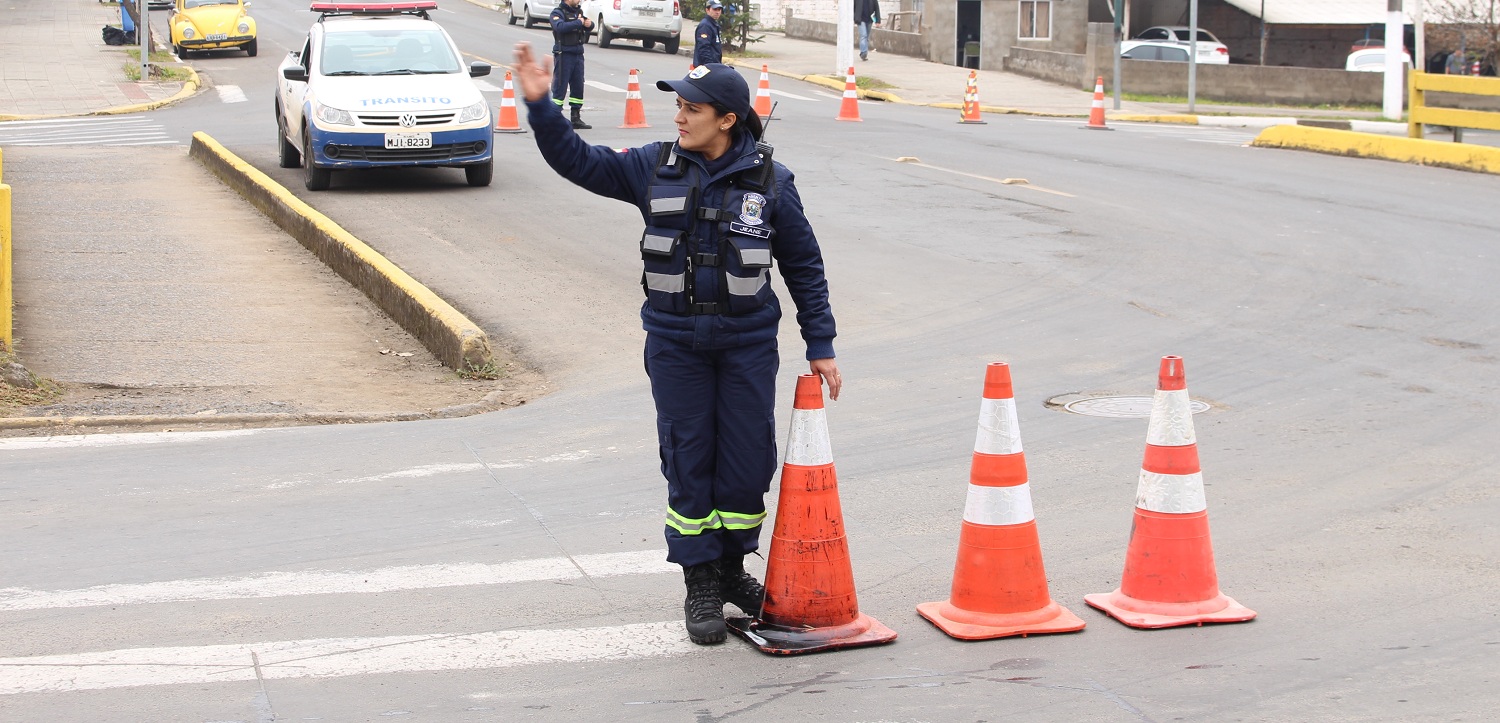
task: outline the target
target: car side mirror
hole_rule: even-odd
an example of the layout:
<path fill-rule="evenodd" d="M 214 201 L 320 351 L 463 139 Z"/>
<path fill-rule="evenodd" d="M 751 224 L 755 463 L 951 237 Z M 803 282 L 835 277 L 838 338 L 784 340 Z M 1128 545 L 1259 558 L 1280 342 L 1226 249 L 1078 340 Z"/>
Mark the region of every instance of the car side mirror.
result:
<path fill-rule="evenodd" d="M 242 7 L 249 9 L 252 5 L 251 1 L 246 0 L 246 1 L 242 3 Z"/>
<path fill-rule="evenodd" d="M 491 73 L 492 67 L 489 63 L 475 61 L 470 64 L 469 75 L 475 77 L 487 76 Z"/>
<path fill-rule="evenodd" d="M 302 66 L 291 66 L 283 69 L 282 74 L 285 79 L 293 81 L 306 82 L 308 79 L 308 69 Z"/>

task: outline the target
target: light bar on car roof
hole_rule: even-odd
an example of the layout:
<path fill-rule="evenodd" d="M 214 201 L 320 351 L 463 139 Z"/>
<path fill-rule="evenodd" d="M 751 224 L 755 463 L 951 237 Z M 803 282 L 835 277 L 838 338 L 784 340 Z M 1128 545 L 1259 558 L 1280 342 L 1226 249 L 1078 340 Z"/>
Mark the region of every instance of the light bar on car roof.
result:
<path fill-rule="evenodd" d="M 423 13 L 429 10 L 437 9 L 437 0 L 408 0 L 393 2 L 313 2 L 310 9 L 315 12 L 330 14 L 337 13 L 360 14 L 378 14 Z"/>

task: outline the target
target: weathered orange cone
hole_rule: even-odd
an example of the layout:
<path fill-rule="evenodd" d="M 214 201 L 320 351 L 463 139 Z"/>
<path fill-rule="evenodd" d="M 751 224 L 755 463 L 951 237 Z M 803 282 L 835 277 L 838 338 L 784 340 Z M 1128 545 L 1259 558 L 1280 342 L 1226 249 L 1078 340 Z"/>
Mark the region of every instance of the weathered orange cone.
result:
<path fill-rule="evenodd" d="M 977 91 L 977 71 L 971 71 L 967 80 L 961 118 L 960 123 L 969 124 L 985 124 L 986 122 L 982 120 Z"/>
<path fill-rule="evenodd" d="M 524 129 L 519 125 L 511 71 L 507 71 L 505 78 L 501 103 L 499 109 L 495 130 L 499 132 L 514 133 L 525 133 Z"/>
<path fill-rule="evenodd" d="M 766 594 L 759 618 L 733 617 L 726 621 L 731 631 L 766 653 L 797 654 L 885 643 L 894 640 L 898 634 L 859 611 L 843 524 L 819 375 L 799 375 L 774 530 L 765 579 Z"/>
<path fill-rule="evenodd" d="M 770 95 L 769 77 L 768 66 L 763 63 L 753 111 L 763 120 L 772 118 L 772 103 Z"/>
<path fill-rule="evenodd" d="M 1085 128 L 1100 130 L 1112 130 L 1105 125 L 1105 113 L 1103 83 L 1103 77 L 1099 75 L 1096 79 L 1096 85 L 1092 102 L 1089 120 Z"/>
<path fill-rule="evenodd" d="M 854 69 L 851 65 L 847 74 L 846 85 L 840 110 L 836 120 L 841 121 L 850 121 L 859 122 L 863 120 L 859 117 L 858 96 Z"/>
<path fill-rule="evenodd" d="M 1083 629 L 1086 623 L 1050 598 L 1040 548 L 1008 364 L 992 363 L 987 368 L 956 566 L 949 601 L 918 604 L 917 612 L 953 638 L 974 640 L 1040 633 L 1072 632 Z"/>
<path fill-rule="evenodd" d="M 624 122 L 619 128 L 627 129 L 638 128 L 650 128 L 646 122 L 637 69 L 630 69 L 626 95 Z"/>
<path fill-rule="evenodd" d="M 1085 602 L 1133 628 L 1160 628 L 1214 622 L 1239 622 L 1253 619 L 1257 614 L 1219 592 L 1206 509 L 1206 502 L 1182 357 L 1165 355 L 1162 360 L 1150 418 L 1146 450 L 1139 481 L 1134 521 L 1120 587 L 1111 593 L 1086 595 Z"/>

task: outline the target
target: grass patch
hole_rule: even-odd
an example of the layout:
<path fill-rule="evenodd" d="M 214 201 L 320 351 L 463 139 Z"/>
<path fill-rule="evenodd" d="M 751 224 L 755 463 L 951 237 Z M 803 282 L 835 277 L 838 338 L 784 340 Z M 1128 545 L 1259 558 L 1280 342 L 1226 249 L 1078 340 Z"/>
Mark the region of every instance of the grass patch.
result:
<path fill-rule="evenodd" d="M 185 68 L 154 64 L 150 66 L 152 80 L 171 82 L 185 82 L 192 78 L 191 72 Z M 137 61 L 131 61 L 124 64 L 123 71 L 128 81 L 141 81 L 140 66 Z"/>
<path fill-rule="evenodd" d="M 1382 108 L 1377 105 L 1362 105 L 1317 104 L 1307 105 L 1265 103 L 1242 101 L 1227 101 L 1196 98 L 1194 104 L 1207 105 L 1277 108 L 1304 110 L 1353 111 L 1379 112 Z M 1185 104 L 1189 101 L 1186 96 L 1170 96 L 1128 93 L 1122 93 L 1121 98 L 1132 102 L 1174 104 Z M 1109 97 L 1108 90 L 1105 97 Z"/>
<path fill-rule="evenodd" d="M 861 89 L 866 90 L 884 90 L 897 87 L 877 78 L 866 76 L 856 76 L 856 86 Z"/>
<path fill-rule="evenodd" d="M 736 59 L 762 59 L 775 57 L 769 54 L 747 49 L 748 50 L 738 50 L 725 53 L 726 57 Z"/>
<path fill-rule="evenodd" d="M 506 376 L 504 370 L 496 366 L 492 360 L 481 366 L 476 366 L 466 361 L 465 368 L 456 372 L 460 378 L 470 380 L 497 380 Z"/>
<path fill-rule="evenodd" d="M 61 390 L 56 384 L 49 380 L 31 375 L 37 386 L 36 390 L 14 387 L 0 380 L 0 416 L 7 416 L 16 409 L 50 402 L 61 396 Z M 0 366 L 17 361 L 11 353 L 0 351 Z"/>
<path fill-rule="evenodd" d="M 169 63 L 174 62 L 175 56 L 170 53 L 161 51 L 154 51 L 150 53 L 150 62 L 155 63 Z M 125 50 L 126 54 L 134 61 L 138 62 L 140 58 L 139 47 L 132 47 Z"/>

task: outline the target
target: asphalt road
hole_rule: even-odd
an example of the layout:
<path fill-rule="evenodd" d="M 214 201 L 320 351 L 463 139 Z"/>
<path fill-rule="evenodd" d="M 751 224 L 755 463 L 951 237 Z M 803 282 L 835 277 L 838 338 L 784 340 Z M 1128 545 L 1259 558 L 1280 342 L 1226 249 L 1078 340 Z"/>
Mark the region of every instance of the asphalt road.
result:
<path fill-rule="evenodd" d="M 846 395 L 828 413 L 861 608 L 901 634 L 893 645 L 799 658 L 768 658 L 737 642 L 697 649 L 680 633 L 681 580 L 659 562 L 662 503 L 649 394 L 640 371 L 634 212 L 551 177 L 525 136 L 502 136 L 495 187 L 469 190 L 457 171 L 336 177 L 333 191 L 301 195 L 444 295 L 558 382 L 559 392 L 519 409 L 459 420 L 199 436 L 0 443 L 0 718 L 67 720 L 663 719 L 998 720 L 1484 720 L 1500 702 L 1497 683 L 1497 420 L 1496 177 L 1241 146 L 1242 138 L 1192 129 L 1078 130 L 1078 123 L 1004 117 L 978 127 L 955 125 L 951 112 L 865 103 L 862 124 L 834 123 L 837 102 L 790 83 L 770 135 L 797 180 L 827 257 Z M 1069 414 L 1045 404 L 1061 394 L 1150 394 L 1161 354 L 1183 354 L 1192 396 L 1213 405 L 1196 419 L 1221 588 L 1260 615 L 1253 623 L 1145 632 L 1126 628 L 1083 605 L 1082 596 L 1118 586 L 1146 423 Z M 1051 596 L 1089 622 L 1081 633 L 958 644 L 916 616 L 913 606 L 948 594 L 984 363 L 1011 362 Z M 295 173 L 275 169 L 269 74 L 300 17 L 260 0 L 263 58 L 205 60 L 216 83 L 242 85 L 251 102 L 226 104 L 209 94 L 158 116 L 175 131 L 206 130 L 296 191 Z M 458 43 L 490 57 L 536 31 L 482 24 L 492 16 L 456 2 Z M 639 66 L 645 79 L 685 70 L 684 60 L 625 48 L 589 54 L 592 80 Z M 618 147 L 671 133 L 664 103 L 647 104 L 650 132 L 599 127 L 587 137 Z M 782 333 L 785 406 L 803 352 L 794 327 Z M 595 117 L 621 117 L 622 99 L 601 92 Z"/>

